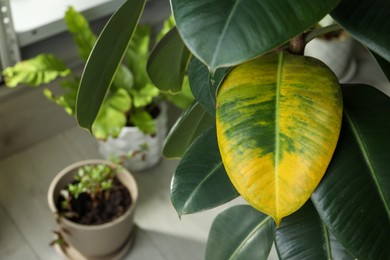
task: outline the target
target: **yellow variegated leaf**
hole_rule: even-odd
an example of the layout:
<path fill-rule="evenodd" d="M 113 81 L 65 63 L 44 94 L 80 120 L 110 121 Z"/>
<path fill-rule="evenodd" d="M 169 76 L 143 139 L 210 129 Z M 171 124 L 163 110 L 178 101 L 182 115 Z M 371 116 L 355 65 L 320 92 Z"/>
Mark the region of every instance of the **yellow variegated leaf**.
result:
<path fill-rule="evenodd" d="M 233 184 L 241 195 L 255 208 L 273 217 L 278 225 L 282 218 L 296 211 L 306 202 L 322 178 L 332 157 L 340 133 L 342 114 L 342 98 L 338 81 L 330 69 L 321 62 L 312 58 L 281 53 L 272 53 L 234 68 L 228 75 L 220 87 L 217 98 L 217 131 L 219 147 L 225 168 Z"/>

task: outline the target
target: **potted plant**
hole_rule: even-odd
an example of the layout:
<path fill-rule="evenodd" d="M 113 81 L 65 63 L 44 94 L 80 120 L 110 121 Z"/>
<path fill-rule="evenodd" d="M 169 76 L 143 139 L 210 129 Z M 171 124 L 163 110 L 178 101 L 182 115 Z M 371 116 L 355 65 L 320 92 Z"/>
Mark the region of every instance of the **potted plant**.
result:
<path fill-rule="evenodd" d="M 70 165 L 58 173 L 50 184 L 48 192 L 48 201 L 50 209 L 55 216 L 59 226 L 55 243 L 58 252 L 69 259 L 85 259 L 110 258 L 122 256 L 127 253 L 133 240 L 134 226 L 133 221 L 138 195 L 137 185 L 132 175 L 125 168 L 112 162 L 103 160 L 85 160 Z"/>
<path fill-rule="evenodd" d="M 168 100 L 179 107 L 184 108 L 192 101 L 192 97 L 184 92 L 173 95 L 173 94 L 160 92 L 150 81 L 146 72 L 146 64 L 152 35 L 149 26 L 140 25 L 134 34 L 133 41 L 129 44 L 125 56 L 125 60 L 118 68 L 112 87 L 108 92 L 93 126 L 93 135 L 98 140 L 100 153 L 107 159 L 119 159 L 124 161 L 125 166 L 134 171 L 142 170 L 152 167 L 160 160 L 161 147 L 167 131 L 167 107 L 164 101 Z M 48 88 L 43 91 L 47 98 L 63 108 L 71 116 L 75 115 L 75 106 L 80 77 L 69 68 L 60 60 L 52 54 L 40 54 L 35 57 L 19 62 L 15 66 L 6 68 L 3 72 L 5 83 L 8 87 L 14 87 L 21 84 L 36 87 L 47 84 L 58 78 L 65 77 L 61 82 L 63 93 L 56 94 Z M 84 16 L 69 6 L 64 18 L 69 32 L 73 35 L 74 40 L 77 45 L 81 58 L 86 61 L 94 45 L 96 38 Z M 163 30 L 173 26 L 168 19 Z"/>
<path fill-rule="evenodd" d="M 390 98 L 372 87 L 360 84 L 340 86 L 337 78 L 328 67 L 316 59 L 303 56 L 307 32 L 328 13 L 355 39 L 369 48 L 389 79 L 390 28 L 388 16 L 389 2 L 362 0 L 237 1 L 171 0 L 171 6 L 177 28 L 168 33 L 152 53 L 148 65 L 150 77 L 161 83 L 172 80 L 181 75 L 180 71 L 187 69 L 191 89 L 197 101 L 182 116 L 171 131 L 165 144 L 165 156 L 182 157 L 172 180 L 171 189 L 172 201 L 179 215 L 194 213 L 218 206 L 240 195 L 250 204 L 230 208 L 217 217 L 211 228 L 206 253 L 206 259 L 266 259 L 274 242 L 280 259 L 386 259 L 389 255 L 390 227 L 389 200 L 390 126 Z M 103 93 L 109 85 L 92 85 L 92 79 L 97 73 L 103 82 L 110 81 L 125 49 L 105 52 L 106 47 L 114 44 L 125 46 L 138 22 L 138 18 L 126 19 L 130 13 L 134 18 L 141 15 L 145 0 L 129 0 L 119 8 L 102 33 L 86 65 L 79 91 L 77 116 L 80 125 L 90 129 L 102 98 L 91 98 L 86 93 L 93 90 Z M 314 29 L 311 33 L 312 38 L 323 34 L 324 30 Z M 113 61 L 99 68 L 100 61 L 109 58 Z M 185 48 L 191 55 L 178 55 Z M 172 73 L 162 73 L 168 66 Z M 123 37 L 116 37 L 119 28 Z M 155 84 L 164 89 L 164 84 Z"/>

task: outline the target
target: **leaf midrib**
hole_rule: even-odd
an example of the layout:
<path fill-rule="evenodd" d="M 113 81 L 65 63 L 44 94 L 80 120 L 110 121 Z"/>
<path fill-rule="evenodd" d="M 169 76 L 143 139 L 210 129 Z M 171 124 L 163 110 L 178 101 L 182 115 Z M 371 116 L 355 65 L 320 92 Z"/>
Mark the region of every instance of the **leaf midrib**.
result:
<path fill-rule="evenodd" d="M 210 172 L 210 173 L 206 175 L 206 176 L 193 190 L 189 195 L 183 207 L 184 210 L 183 210 L 182 214 L 184 214 L 188 213 L 186 209 L 187 209 L 189 203 L 190 203 L 197 193 L 197 192 L 204 183 L 222 166 L 222 161 L 216 165 Z"/>
<path fill-rule="evenodd" d="M 373 164 L 364 142 L 359 132 L 357 127 L 353 122 L 350 116 L 346 110 L 344 110 L 344 115 L 351 128 L 351 130 L 356 139 L 358 145 L 366 163 L 375 185 L 377 188 L 380 197 L 385 208 L 387 213 L 388 219 L 390 219 L 390 210 L 387 203 L 381 187 L 377 178 Z"/>
<path fill-rule="evenodd" d="M 277 79 L 276 84 L 275 117 L 275 154 L 274 158 L 275 178 L 275 216 L 277 219 L 276 221 L 279 226 L 279 224 L 280 220 L 278 214 L 278 203 L 279 205 L 278 196 L 279 191 L 278 186 L 278 178 L 277 178 L 280 160 L 280 104 L 280 90 L 282 78 L 283 62 L 283 52 L 278 53 L 278 58 Z"/>
<path fill-rule="evenodd" d="M 329 232 L 327 227 L 323 221 L 322 223 L 323 235 L 324 241 L 326 248 L 326 253 L 327 259 L 333 259 L 333 257 L 331 251 L 331 245 L 330 241 Z"/>
<path fill-rule="evenodd" d="M 242 248 L 251 237 L 253 237 L 256 232 L 260 229 L 267 224 L 268 221 L 272 221 L 271 217 L 269 216 L 268 216 L 255 227 L 242 241 L 238 246 L 236 249 L 229 258 L 229 260 L 237 259 L 236 258 L 237 254 L 238 255 Z"/>

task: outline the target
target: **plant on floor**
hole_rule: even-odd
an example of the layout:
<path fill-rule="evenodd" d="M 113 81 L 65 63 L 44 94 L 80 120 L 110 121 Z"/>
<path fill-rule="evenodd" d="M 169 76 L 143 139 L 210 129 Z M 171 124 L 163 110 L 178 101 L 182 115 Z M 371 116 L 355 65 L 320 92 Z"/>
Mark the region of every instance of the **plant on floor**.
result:
<path fill-rule="evenodd" d="M 48 191 L 48 202 L 50 210 L 56 219 L 58 224 L 55 240 L 51 243 L 68 259 L 100 259 L 104 258 L 115 259 L 126 253 L 130 246 L 133 234 L 133 221 L 138 195 L 137 185 L 132 174 L 123 167 L 110 161 L 100 160 L 87 160 L 70 164 L 59 172 L 50 183 Z"/>
<path fill-rule="evenodd" d="M 271 1 L 259 0 L 237 1 L 215 0 L 171 0 L 171 7 L 177 25 L 160 42 L 152 52 L 148 62 L 148 74 L 159 89 L 174 91 L 180 90 L 180 81 L 187 70 L 191 90 L 196 99 L 195 103 L 182 114 L 166 139 L 164 153 L 167 158 L 182 158 L 172 179 L 171 190 L 172 201 L 179 215 L 194 213 L 219 206 L 240 195 L 245 198 L 249 205 L 235 206 L 221 213 L 211 226 L 205 259 L 266 259 L 274 241 L 280 259 L 386 259 L 390 253 L 390 148 L 390 98 L 372 87 L 360 84 L 339 84 L 333 72 L 320 61 L 302 55 L 306 42 L 328 32 L 328 28 L 315 28 L 315 24 L 329 13 L 338 24 L 372 52 L 386 75 L 390 77 L 390 21 L 387 17 L 390 3 L 377 0 L 277 0 Z M 145 0 L 128 0 L 117 10 L 102 33 L 86 66 L 79 90 L 77 117 L 80 125 L 90 129 L 109 86 L 92 84 L 92 79 L 98 75 L 101 82 L 110 82 L 136 27 L 145 4 Z M 93 96 L 88 95 L 92 90 L 101 93 Z M 111 61 L 101 66 L 103 60 Z M 111 45 L 116 47 L 107 52 Z"/>
<path fill-rule="evenodd" d="M 108 92 L 93 126 L 93 133 L 96 138 L 104 140 L 108 137 L 117 137 L 124 126 L 129 125 L 135 125 L 146 134 L 154 134 L 156 130 L 156 123 L 154 119 L 158 113 L 158 103 L 167 98 L 181 108 L 186 108 L 193 98 L 186 93 L 190 90 L 173 95 L 161 92 L 150 82 L 146 70 L 146 66 L 151 40 L 151 29 L 145 25 L 137 27 L 133 38 L 124 54 L 126 60 L 119 65 L 117 74 L 113 80 L 112 87 Z M 58 58 L 51 54 L 41 54 L 18 63 L 14 66 L 6 68 L 3 72 L 5 82 L 8 87 L 14 87 L 20 84 L 36 87 L 47 84 L 60 77 L 66 77 L 61 83 L 63 93 L 59 95 L 54 94 L 49 88 L 45 89 L 44 93 L 47 98 L 65 109 L 68 114 L 75 116 L 75 104 L 80 78 Z M 69 6 L 64 18 L 69 32 L 72 34 L 81 58 L 86 61 L 96 41 L 96 37 L 84 16 L 73 8 Z M 164 30 L 174 25 L 168 21 Z"/>
<path fill-rule="evenodd" d="M 81 221 L 81 214 L 86 214 L 85 210 L 88 209 L 95 212 L 94 214 L 99 214 L 110 215 L 110 217 L 115 218 L 123 214 L 126 209 L 127 208 L 119 207 L 115 209 L 119 212 L 107 212 L 104 211 L 106 203 L 110 203 L 111 194 L 114 184 L 119 185 L 115 180 L 118 169 L 105 164 L 97 164 L 93 165 L 85 165 L 79 168 L 73 178 L 73 182 L 69 183 L 61 192 L 61 215 L 75 221 Z M 95 216 L 94 219 L 100 219 L 104 216 Z M 108 221 L 112 219 L 107 219 L 104 221 Z M 117 185 L 115 189 L 119 189 Z M 123 197 L 122 201 L 126 201 Z"/>

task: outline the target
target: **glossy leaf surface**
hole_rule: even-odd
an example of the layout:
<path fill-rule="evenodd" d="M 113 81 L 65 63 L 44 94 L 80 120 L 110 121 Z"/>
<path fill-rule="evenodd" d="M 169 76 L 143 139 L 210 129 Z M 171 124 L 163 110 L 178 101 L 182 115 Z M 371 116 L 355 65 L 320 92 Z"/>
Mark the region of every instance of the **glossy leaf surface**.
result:
<path fill-rule="evenodd" d="M 354 37 L 376 53 L 383 57 L 388 61 L 390 61 L 390 21 L 389 17 L 390 1 L 376 0 L 342 0 L 332 13 L 332 17 Z"/>
<path fill-rule="evenodd" d="M 307 29 L 321 19 L 336 6 L 339 0 L 293 0 L 289 1 L 281 0 L 266 1 L 260 0 L 243 1 L 209 0 L 172 0 L 171 3 L 178 30 L 190 51 L 212 71 L 220 67 L 226 67 L 233 66 L 266 53 Z"/>
<path fill-rule="evenodd" d="M 219 90 L 217 98 L 217 133 L 220 150 L 225 168 L 233 184 L 242 196 L 255 208 L 273 217 L 278 225 L 282 218 L 294 212 L 306 202 L 323 176 L 336 146 L 341 125 L 342 109 L 341 93 L 337 78 L 322 62 L 309 57 L 297 56 L 281 52 L 267 55 L 234 68 L 225 79 Z"/>
<path fill-rule="evenodd" d="M 380 66 L 382 70 L 386 76 L 389 81 L 390 81 L 390 62 L 386 60 L 380 56 L 373 52 L 372 53 L 375 59 Z"/>
<path fill-rule="evenodd" d="M 216 93 L 218 88 L 226 75 L 230 69 L 228 68 L 222 68 L 217 70 L 213 76 L 210 73 L 205 65 L 196 58 L 192 58 L 189 64 L 188 69 L 188 74 L 190 85 L 191 90 L 193 94 L 196 99 L 206 110 L 209 114 L 215 116 L 216 104 Z"/>
<path fill-rule="evenodd" d="M 390 99 L 382 93 L 372 87 L 363 85 L 352 85 L 343 87 L 344 105 L 344 119 L 339 142 L 337 148 L 324 178 L 312 196 L 312 200 L 320 216 L 338 240 L 358 259 L 386 259 L 390 254 L 390 177 L 389 173 L 390 165 L 390 140 L 389 136 L 390 130 Z"/>
<path fill-rule="evenodd" d="M 206 130 L 210 127 L 215 125 L 215 118 L 209 115 L 199 104 L 200 103 L 195 102 L 187 109 L 183 112 L 174 125 L 171 129 L 165 140 L 163 147 L 163 156 L 167 158 L 181 158 L 187 149 L 196 138 Z"/>
<path fill-rule="evenodd" d="M 83 73 L 78 94 L 76 110 L 77 118 L 80 126 L 90 129 L 98 113 L 99 109 L 112 82 L 116 71 L 126 51 L 133 33 L 135 29 L 145 4 L 145 0 L 128 0 L 115 12 L 104 28 L 97 41 L 89 58 Z"/>
<path fill-rule="evenodd" d="M 181 160 L 173 176 L 171 184 L 171 196 L 172 202 L 179 216 L 202 211 L 221 205 L 239 196 L 239 195 L 231 183 L 226 173 L 219 153 L 216 135 L 216 131 L 215 127 L 211 127 L 200 136 L 189 148 Z"/>
<path fill-rule="evenodd" d="M 152 51 L 148 60 L 147 67 L 148 74 L 150 79 L 156 87 L 157 87 L 162 91 L 178 92 L 181 90 L 190 54 L 190 53 L 184 44 L 175 28 L 174 28 L 166 34 Z"/>
<path fill-rule="evenodd" d="M 206 248 L 206 260 L 246 259 L 253 259 L 266 260 L 271 249 L 273 241 L 275 227 L 271 217 L 265 215 L 259 212 L 248 205 L 239 205 L 230 208 L 218 215 L 213 222 L 209 235 Z"/>
<path fill-rule="evenodd" d="M 329 231 L 325 224 L 321 220 L 314 207 L 310 199 L 303 207 L 293 214 L 283 219 L 279 228 L 277 228 L 275 239 L 276 247 L 278 254 L 280 260 L 288 259 L 290 260 L 313 259 L 320 260 L 337 259 L 339 260 L 356 259 L 350 255 Z"/>

